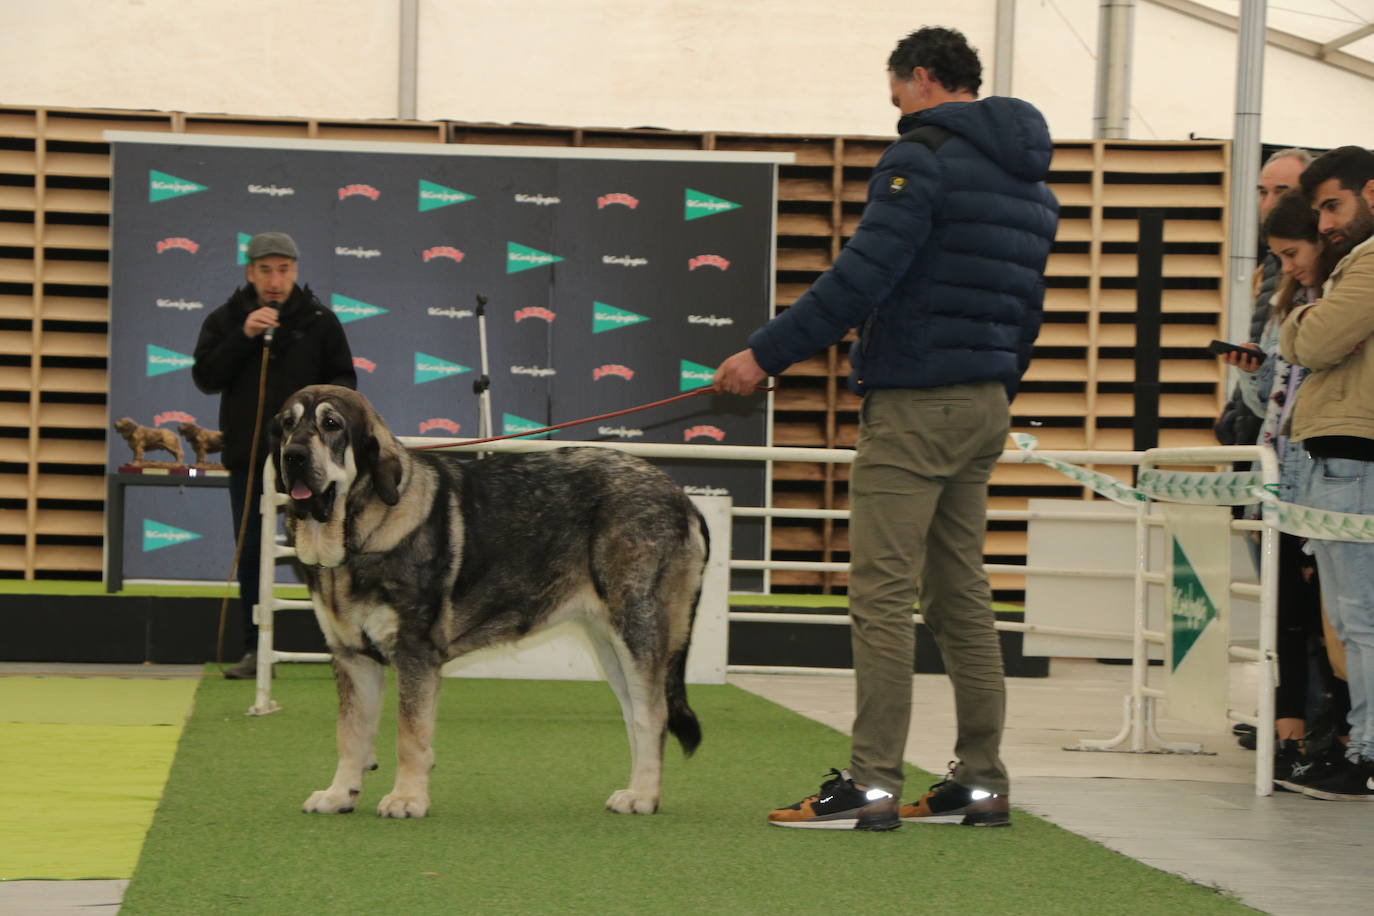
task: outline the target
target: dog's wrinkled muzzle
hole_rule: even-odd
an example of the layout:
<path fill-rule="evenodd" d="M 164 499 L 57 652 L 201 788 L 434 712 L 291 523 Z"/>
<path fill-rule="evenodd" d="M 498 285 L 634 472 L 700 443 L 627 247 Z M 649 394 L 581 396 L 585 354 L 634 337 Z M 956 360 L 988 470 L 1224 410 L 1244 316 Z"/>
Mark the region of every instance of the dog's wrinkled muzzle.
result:
<path fill-rule="evenodd" d="M 332 513 L 337 491 L 336 483 L 329 482 L 321 486 L 310 482 L 308 452 L 291 449 L 282 455 L 284 483 L 291 499 L 286 508 L 297 517 L 309 516 L 319 523 L 328 521 Z"/>

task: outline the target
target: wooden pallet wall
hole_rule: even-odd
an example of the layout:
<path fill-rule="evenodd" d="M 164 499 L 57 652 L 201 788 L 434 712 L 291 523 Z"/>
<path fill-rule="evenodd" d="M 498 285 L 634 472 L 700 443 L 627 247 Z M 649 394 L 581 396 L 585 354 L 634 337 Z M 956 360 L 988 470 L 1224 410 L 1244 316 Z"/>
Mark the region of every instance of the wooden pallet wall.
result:
<path fill-rule="evenodd" d="M 104 129 L 378 141 L 792 152 L 797 161 L 780 169 L 776 286 L 778 308 L 788 307 L 832 262 L 860 219 L 869 171 L 889 141 L 870 137 L 757 135 L 430 122 L 346 121 L 0 106 L 0 578 L 98 578 L 102 566 L 107 372 L 110 159 Z M 1141 206 L 1165 208 L 1162 446 L 1205 445 L 1222 398 L 1219 364 L 1203 348 L 1222 326 L 1229 146 L 1222 142 L 1062 141 L 1056 145 L 1050 181 L 1063 206 L 1061 229 L 1048 268 L 1047 318 L 1030 371 L 1014 406 L 1014 428 L 1035 434 L 1046 448 L 1130 449 L 1136 214 Z M 851 447 L 856 441 L 858 400 L 845 389 L 848 341 L 796 367 L 780 382 L 773 438 L 777 445 Z M 774 505 L 837 509 L 847 506 L 847 467 L 786 462 L 775 464 Z M 847 530 L 842 522 L 787 520 L 773 524 L 772 554 L 777 559 L 846 560 Z M 993 477 L 992 507 L 1021 509 L 1032 496 L 1091 497 L 1043 466 L 1007 465 Z M 985 548 L 991 562 L 1023 563 L 1026 547 L 1025 523 L 993 522 Z M 836 590 L 844 587 L 843 573 L 777 572 L 772 579 L 776 590 Z M 1024 582 L 1019 576 L 999 575 L 993 583 L 1001 598 L 1015 599 Z"/>

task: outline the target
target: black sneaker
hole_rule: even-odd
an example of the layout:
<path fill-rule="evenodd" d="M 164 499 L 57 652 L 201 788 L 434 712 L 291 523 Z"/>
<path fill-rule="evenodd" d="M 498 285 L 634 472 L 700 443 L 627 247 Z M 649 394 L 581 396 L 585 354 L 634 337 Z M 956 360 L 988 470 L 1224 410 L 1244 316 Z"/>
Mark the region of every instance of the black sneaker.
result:
<path fill-rule="evenodd" d="M 1315 752 L 1300 756 L 1297 760 L 1289 763 L 1285 769 L 1280 766 L 1280 756 L 1276 754 L 1274 777 L 1275 785 L 1293 792 L 1303 792 L 1306 787 L 1327 780 L 1345 769 L 1350 765 L 1344 755 L 1344 746 L 1337 743 L 1321 752 Z"/>
<path fill-rule="evenodd" d="M 1273 779 L 1276 786 L 1288 789 L 1286 782 L 1296 776 L 1300 777 L 1305 775 L 1315 767 L 1316 761 L 1309 759 L 1303 752 L 1301 742 L 1294 739 L 1280 739 L 1277 743 L 1274 757 L 1273 772 Z"/>
<path fill-rule="evenodd" d="M 850 829 L 880 831 L 896 829 L 902 824 L 897 815 L 897 805 L 895 796 L 880 789 L 862 789 L 855 784 L 847 770 L 831 770 L 829 779 L 822 783 L 818 793 L 789 806 L 771 811 L 768 818 L 770 824 L 777 826 L 824 829 Z"/>
<path fill-rule="evenodd" d="M 916 802 L 902 805 L 899 810 L 900 820 L 911 823 L 957 823 L 963 826 L 996 827 L 1010 827 L 1009 804 L 1007 796 L 963 786 L 953 781 L 953 763 L 946 779 L 931 786 L 930 790 Z"/>
<path fill-rule="evenodd" d="M 1361 758 L 1325 779 L 1305 785 L 1301 789 L 1303 794 L 1316 799 L 1336 801 L 1374 801 L 1374 759 Z"/>

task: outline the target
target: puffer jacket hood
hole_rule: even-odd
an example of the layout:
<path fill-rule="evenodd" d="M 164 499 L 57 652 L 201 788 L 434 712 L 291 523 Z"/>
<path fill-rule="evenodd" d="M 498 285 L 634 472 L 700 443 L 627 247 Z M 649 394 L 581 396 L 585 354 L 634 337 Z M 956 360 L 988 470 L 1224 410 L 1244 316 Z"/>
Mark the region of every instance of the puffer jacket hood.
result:
<path fill-rule="evenodd" d="M 974 102 L 950 102 L 903 117 L 899 123 L 899 133 L 904 134 L 919 126 L 927 124 L 938 125 L 967 140 L 985 156 L 1014 177 L 1027 181 L 1042 181 L 1047 177 L 1053 149 L 1048 127 L 1041 113 L 1032 105 L 1016 98 L 996 96 Z"/>

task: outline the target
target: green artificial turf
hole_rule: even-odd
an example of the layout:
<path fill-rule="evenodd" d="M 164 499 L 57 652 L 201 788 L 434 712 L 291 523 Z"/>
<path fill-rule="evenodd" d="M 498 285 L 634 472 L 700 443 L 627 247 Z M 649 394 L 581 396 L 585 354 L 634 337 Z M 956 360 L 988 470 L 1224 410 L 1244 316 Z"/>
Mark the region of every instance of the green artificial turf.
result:
<path fill-rule="evenodd" d="M 847 737 L 737 688 L 693 686 L 689 697 L 703 725 L 704 743 L 695 757 L 685 761 L 670 740 L 661 812 L 653 816 L 616 815 L 602 809 L 606 796 L 624 784 L 629 757 L 619 710 L 606 684 L 453 679 L 443 686 L 430 818 L 382 821 L 372 813 L 394 774 L 394 693 L 390 692 L 378 747 L 381 769 L 369 776 L 358 811 L 348 815 L 304 815 L 299 804 L 329 781 L 334 765 L 334 690 L 327 666 L 281 665 L 273 691 L 284 710 L 263 718 L 246 718 L 252 684 L 204 678 L 165 791 L 122 908 L 121 914 L 337 914 L 954 913 L 1240 913 L 1247 908 L 1213 891 L 1156 871 L 1030 816 L 1016 812 L 1012 829 L 984 830 L 913 824 L 891 833 L 778 829 L 765 824 L 766 810 L 813 792 L 827 769 L 847 759 Z M 908 795 L 920 792 L 930 777 L 913 770 Z"/>
<path fill-rule="evenodd" d="M 111 594 L 118 596 L 197 597 L 221 598 L 227 589 L 225 585 L 191 585 L 187 584 L 143 585 L 128 585 L 116 593 L 107 593 L 104 583 L 92 581 L 38 580 L 0 580 L 0 594 L 89 596 L 101 597 Z M 305 587 L 298 585 L 285 585 L 276 587 L 276 593 L 279 597 L 296 599 L 309 597 Z M 237 583 L 228 586 L 231 597 L 238 597 Z"/>

